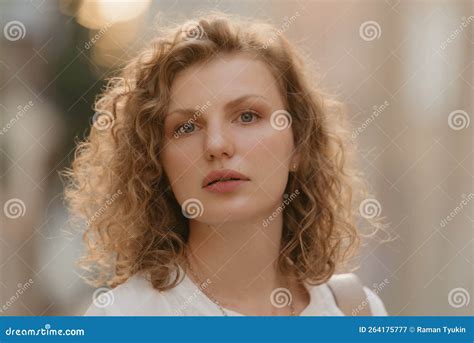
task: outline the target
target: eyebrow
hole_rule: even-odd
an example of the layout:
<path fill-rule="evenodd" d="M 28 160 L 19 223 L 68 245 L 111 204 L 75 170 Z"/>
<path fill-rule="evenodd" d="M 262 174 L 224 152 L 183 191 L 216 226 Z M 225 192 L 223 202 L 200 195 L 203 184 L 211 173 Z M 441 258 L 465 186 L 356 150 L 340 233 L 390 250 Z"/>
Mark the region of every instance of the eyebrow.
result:
<path fill-rule="evenodd" d="M 252 98 L 256 98 L 261 99 L 265 101 L 267 100 L 264 96 L 253 94 L 248 94 L 239 97 L 235 99 L 228 102 L 224 107 L 225 111 L 235 107 L 242 102 Z M 171 114 L 178 113 L 187 116 L 192 116 L 197 112 L 198 112 L 200 107 L 195 109 L 190 108 L 180 109 L 176 109 L 168 113 L 167 117 L 173 115 Z"/>

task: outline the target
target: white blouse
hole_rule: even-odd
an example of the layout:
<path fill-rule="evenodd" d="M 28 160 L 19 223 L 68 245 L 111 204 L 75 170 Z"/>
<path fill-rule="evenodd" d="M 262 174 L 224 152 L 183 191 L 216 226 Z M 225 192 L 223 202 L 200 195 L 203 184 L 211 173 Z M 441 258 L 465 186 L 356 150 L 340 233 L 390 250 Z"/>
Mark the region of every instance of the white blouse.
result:
<path fill-rule="evenodd" d="M 149 281 L 143 275 L 137 274 L 131 277 L 124 283 L 100 295 L 90 306 L 84 316 L 222 316 L 223 314 L 218 306 L 204 294 L 200 288 L 188 277 L 180 266 L 180 268 L 184 275 L 183 281 L 173 288 L 163 292 L 154 289 Z M 337 306 L 332 292 L 326 283 L 316 286 L 305 283 L 310 296 L 309 305 L 301 312 L 299 316 L 344 316 L 344 314 Z M 373 316 L 386 316 L 387 312 L 381 299 L 371 290 L 363 286 Z M 244 316 L 239 313 L 229 309 L 224 309 L 228 316 Z"/>

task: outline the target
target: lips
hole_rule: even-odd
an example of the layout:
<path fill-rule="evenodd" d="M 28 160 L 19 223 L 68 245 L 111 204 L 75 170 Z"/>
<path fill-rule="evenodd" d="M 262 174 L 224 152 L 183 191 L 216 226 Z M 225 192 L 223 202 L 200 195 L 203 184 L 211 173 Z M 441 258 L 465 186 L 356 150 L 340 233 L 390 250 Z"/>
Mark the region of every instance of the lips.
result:
<path fill-rule="evenodd" d="M 250 180 L 248 177 L 234 170 L 227 169 L 223 169 L 221 170 L 217 170 L 212 172 L 207 175 L 203 181 L 202 186 L 204 188 L 213 184 L 220 181 L 229 180 Z"/>

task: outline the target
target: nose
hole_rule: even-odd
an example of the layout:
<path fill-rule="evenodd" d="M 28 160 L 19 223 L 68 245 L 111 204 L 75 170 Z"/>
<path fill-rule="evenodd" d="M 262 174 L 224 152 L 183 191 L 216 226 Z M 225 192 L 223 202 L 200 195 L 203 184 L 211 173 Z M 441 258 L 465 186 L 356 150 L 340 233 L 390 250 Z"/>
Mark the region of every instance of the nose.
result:
<path fill-rule="evenodd" d="M 210 161 L 217 159 L 217 160 L 232 157 L 234 153 L 234 139 L 232 135 L 231 129 L 228 123 L 223 122 L 219 121 L 214 122 L 209 124 L 207 128 L 205 143 L 205 147 L 204 147 L 206 159 Z"/>

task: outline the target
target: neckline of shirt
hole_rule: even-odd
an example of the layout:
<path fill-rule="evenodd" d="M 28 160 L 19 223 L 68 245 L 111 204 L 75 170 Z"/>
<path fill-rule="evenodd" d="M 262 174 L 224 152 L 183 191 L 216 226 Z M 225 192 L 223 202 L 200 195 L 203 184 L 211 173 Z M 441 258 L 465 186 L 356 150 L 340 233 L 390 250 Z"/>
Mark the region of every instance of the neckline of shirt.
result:
<path fill-rule="evenodd" d="M 182 272 L 184 276 L 183 280 L 183 284 L 191 294 L 198 292 L 203 300 L 210 304 L 218 309 L 218 305 L 214 302 L 192 281 L 184 270 L 180 265 L 179 267 L 180 271 Z M 309 310 L 316 306 L 315 301 L 316 303 L 316 287 L 304 281 L 304 285 L 310 297 L 310 300 L 308 304 L 297 316 L 305 316 Z M 225 312 L 229 314 L 232 314 L 236 316 L 247 316 L 236 311 L 223 307 L 222 307 Z"/>

